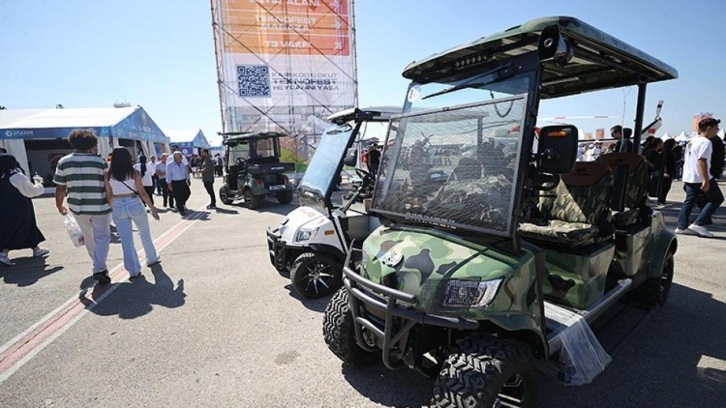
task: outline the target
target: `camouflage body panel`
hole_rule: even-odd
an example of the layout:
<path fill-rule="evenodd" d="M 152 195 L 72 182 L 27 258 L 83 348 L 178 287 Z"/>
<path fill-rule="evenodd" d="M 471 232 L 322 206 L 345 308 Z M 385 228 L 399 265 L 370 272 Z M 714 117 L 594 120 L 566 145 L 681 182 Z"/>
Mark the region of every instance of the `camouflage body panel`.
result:
<path fill-rule="evenodd" d="M 547 278 L 543 283 L 544 296 L 551 301 L 568 305 L 580 309 L 585 309 L 604 294 L 607 273 L 615 251 L 614 245 L 607 245 L 592 253 L 587 254 L 562 252 L 552 249 L 546 249 Z"/>
<path fill-rule="evenodd" d="M 511 256 L 485 246 L 478 245 L 439 231 L 408 228 L 404 230 L 379 227 L 363 243 L 360 273 L 369 280 L 419 297 L 418 305 L 411 305 L 425 313 L 464 317 L 480 320 L 489 320 L 509 330 L 527 329 L 537 331 L 541 336 L 540 313 L 536 292 L 536 273 L 533 253 L 523 250 L 519 256 Z M 446 282 L 452 279 L 474 281 L 487 281 L 503 279 L 493 300 L 486 306 L 451 308 L 442 307 L 443 296 L 442 292 Z M 520 312 L 525 315 L 518 317 L 514 312 Z"/>
<path fill-rule="evenodd" d="M 627 276 L 633 276 L 642 268 L 646 258 L 643 256 L 645 248 L 651 237 L 650 228 L 647 227 L 633 233 L 620 233 L 616 234 L 615 243 L 616 247 L 615 254 L 615 258 L 619 263 L 623 273 Z"/>
<path fill-rule="evenodd" d="M 659 212 L 654 212 L 651 217 L 650 233 L 647 240 L 643 253 L 643 257 L 641 263 L 641 268 L 647 268 L 649 277 L 657 277 L 661 275 L 664 260 L 668 251 L 671 250 L 675 253 L 677 249 L 677 239 L 673 231 L 666 229 L 662 214 Z"/>

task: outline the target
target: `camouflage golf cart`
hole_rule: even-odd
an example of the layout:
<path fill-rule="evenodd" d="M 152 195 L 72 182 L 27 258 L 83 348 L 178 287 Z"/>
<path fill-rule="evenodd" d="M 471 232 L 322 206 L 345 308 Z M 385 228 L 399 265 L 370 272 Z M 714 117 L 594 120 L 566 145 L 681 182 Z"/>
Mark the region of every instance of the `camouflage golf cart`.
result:
<path fill-rule="evenodd" d="M 225 147 L 225 159 L 226 175 L 224 183 L 219 192 L 220 200 L 225 204 L 230 204 L 237 200 L 244 200 L 245 205 L 250 209 L 255 209 L 262 205 L 267 198 L 276 198 L 280 204 L 289 204 L 293 198 L 294 186 L 284 173 L 293 172 L 295 168 L 295 163 L 280 163 L 280 138 L 288 135 L 276 132 L 258 132 L 256 133 L 228 133 L 223 143 Z"/>
<path fill-rule="evenodd" d="M 646 84 L 677 78 L 676 69 L 581 21 L 567 16 L 537 19 L 408 65 L 402 75 L 411 80 L 402 114 L 392 118 L 370 209 L 383 223 L 363 241 L 359 263 L 344 266 L 344 286 L 331 299 L 324 314 L 324 338 L 332 352 L 351 367 L 381 359 L 390 370 L 407 366 L 435 379 L 432 406 L 535 407 L 538 368 L 569 384 L 588 384 L 611 360 L 591 330 L 623 299 L 650 308 L 665 303 L 671 286 L 677 242 L 673 233 L 665 228 L 662 214 L 646 206 L 647 172 L 643 156 L 622 152 L 610 153 L 597 162 L 575 162 L 578 128 L 567 125 L 545 127 L 536 132 L 535 125 L 541 100 L 624 86 L 638 86 L 634 142 L 638 146 L 642 135 Z M 455 153 L 435 166 L 450 176 L 431 189 L 432 156 L 446 148 Z"/>

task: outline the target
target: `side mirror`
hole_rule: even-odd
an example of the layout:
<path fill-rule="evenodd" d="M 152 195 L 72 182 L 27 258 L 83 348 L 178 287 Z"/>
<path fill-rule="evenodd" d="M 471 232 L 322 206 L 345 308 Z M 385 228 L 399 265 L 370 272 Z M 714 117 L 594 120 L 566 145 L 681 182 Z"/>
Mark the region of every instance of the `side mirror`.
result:
<path fill-rule="evenodd" d="M 573 51 L 562 36 L 557 25 L 552 25 L 543 29 L 540 35 L 537 49 L 539 62 L 553 61 L 559 64 L 564 65 L 568 63 L 572 58 L 574 54 Z"/>
<path fill-rule="evenodd" d="M 538 150 L 537 157 L 538 169 L 542 172 L 556 174 L 569 172 L 574 166 L 577 157 L 578 141 L 579 136 L 577 127 L 570 125 L 559 125 L 555 126 L 549 126 L 541 128 L 539 135 Z"/>
<path fill-rule="evenodd" d="M 344 159 L 344 163 L 346 166 L 350 166 L 352 167 L 356 166 L 357 162 L 357 149 L 355 148 L 351 148 L 347 150 L 346 155 Z"/>

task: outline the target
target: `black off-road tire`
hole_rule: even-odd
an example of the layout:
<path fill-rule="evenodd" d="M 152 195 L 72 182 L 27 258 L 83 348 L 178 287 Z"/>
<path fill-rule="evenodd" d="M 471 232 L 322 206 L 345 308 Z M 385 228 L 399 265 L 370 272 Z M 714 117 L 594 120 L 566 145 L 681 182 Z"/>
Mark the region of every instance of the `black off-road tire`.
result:
<path fill-rule="evenodd" d="M 262 202 L 262 198 L 258 196 L 254 195 L 250 189 L 245 189 L 244 193 L 244 198 L 245 206 L 249 209 L 253 210 L 258 208 L 261 206 Z"/>
<path fill-rule="evenodd" d="M 283 191 L 285 192 L 278 193 L 276 197 L 279 203 L 285 205 L 283 204 L 288 204 L 292 202 L 293 198 L 293 191 Z"/>
<path fill-rule="evenodd" d="M 343 363 L 356 368 L 367 366 L 372 364 L 380 358 L 378 353 L 365 351 L 355 342 L 355 332 L 353 320 L 349 307 L 349 293 L 347 288 L 343 287 L 334 294 L 327 305 L 324 313 L 323 326 L 323 331 L 324 339 L 329 348 Z"/>
<path fill-rule="evenodd" d="M 665 304 L 669 296 L 672 284 L 674 272 L 674 267 L 673 252 L 669 251 L 666 256 L 663 265 L 660 276 L 647 279 L 635 293 L 636 300 L 646 306 L 661 306 Z"/>
<path fill-rule="evenodd" d="M 515 391 L 517 401 L 505 399 L 512 406 L 531 408 L 536 407 L 537 383 L 537 375 L 530 348 L 524 344 L 514 341 L 498 339 L 487 335 L 474 335 L 459 341 L 459 352 L 450 355 L 444 363 L 435 383 L 433 397 L 431 403 L 431 407 L 497 407 L 502 398 L 499 394 L 505 391 Z M 516 384 L 521 384 L 517 387 L 505 387 L 506 384 Z"/>
<path fill-rule="evenodd" d="M 229 196 L 229 192 L 226 186 L 222 186 L 219 191 L 219 195 L 220 199 L 221 202 L 226 205 L 230 205 L 234 202 L 233 201 Z"/>
<path fill-rule="evenodd" d="M 306 298 L 313 299 L 327 296 L 333 293 L 342 286 L 342 265 L 331 256 L 324 254 L 309 252 L 305 252 L 297 257 L 290 267 L 290 278 L 293 286 L 297 293 Z M 327 275 L 324 279 L 325 284 L 312 282 L 310 275 L 311 273 L 310 268 L 319 268 Z"/>

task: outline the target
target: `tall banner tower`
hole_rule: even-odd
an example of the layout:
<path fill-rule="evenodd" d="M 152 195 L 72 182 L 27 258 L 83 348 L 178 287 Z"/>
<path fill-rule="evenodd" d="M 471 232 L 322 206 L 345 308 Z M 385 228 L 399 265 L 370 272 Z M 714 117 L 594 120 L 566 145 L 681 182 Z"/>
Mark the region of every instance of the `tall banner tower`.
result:
<path fill-rule="evenodd" d="M 292 135 L 298 154 L 306 155 L 307 145 L 313 145 L 327 124 L 325 117 L 336 111 L 353 107 L 357 104 L 357 81 L 353 0 L 211 0 L 212 15 L 223 133 L 268 130 L 280 131 Z"/>

